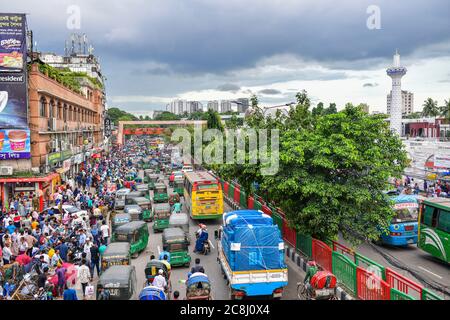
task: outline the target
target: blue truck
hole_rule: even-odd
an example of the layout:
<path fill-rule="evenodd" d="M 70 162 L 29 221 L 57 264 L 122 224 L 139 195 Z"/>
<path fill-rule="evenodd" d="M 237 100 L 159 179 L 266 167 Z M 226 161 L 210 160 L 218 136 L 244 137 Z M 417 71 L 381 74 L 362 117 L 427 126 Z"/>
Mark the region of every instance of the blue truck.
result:
<path fill-rule="evenodd" d="M 288 271 L 284 259 L 284 243 L 278 228 L 274 223 L 271 217 L 258 210 L 238 210 L 225 213 L 223 217 L 223 224 L 219 233 L 218 250 L 218 260 L 224 276 L 230 288 L 230 299 L 234 300 L 250 297 L 264 296 L 277 299 L 281 298 L 284 288 L 288 282 Z"/>

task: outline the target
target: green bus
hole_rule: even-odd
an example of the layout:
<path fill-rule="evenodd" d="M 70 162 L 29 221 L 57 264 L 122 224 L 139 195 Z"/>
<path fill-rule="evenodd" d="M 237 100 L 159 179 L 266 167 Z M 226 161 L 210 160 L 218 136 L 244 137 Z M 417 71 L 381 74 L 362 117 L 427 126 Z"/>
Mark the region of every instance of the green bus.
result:
<path fill-rule="evenodd" d="M 424 200 L 421 204 L 419 214 L 418 247 L 434 256 L 435 257 L 448 263 L 450 263 L 450 199 L 446 198 L 433 198 Z"/>

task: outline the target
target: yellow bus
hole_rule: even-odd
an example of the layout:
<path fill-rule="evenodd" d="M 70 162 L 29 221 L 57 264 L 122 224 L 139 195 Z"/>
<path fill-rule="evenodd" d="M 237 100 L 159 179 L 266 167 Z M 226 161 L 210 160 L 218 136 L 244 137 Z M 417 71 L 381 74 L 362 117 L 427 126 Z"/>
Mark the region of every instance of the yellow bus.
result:
<path fill-rule="evenodd" d="M 222 217 L 223 211 L 223 194 L 221 186 L 217 178 L 216 178 L 206 171 L 195 171 L 193 172 L 185 172 L 184 193 L 185 205 L 192 219 L 216 219 Z"/>

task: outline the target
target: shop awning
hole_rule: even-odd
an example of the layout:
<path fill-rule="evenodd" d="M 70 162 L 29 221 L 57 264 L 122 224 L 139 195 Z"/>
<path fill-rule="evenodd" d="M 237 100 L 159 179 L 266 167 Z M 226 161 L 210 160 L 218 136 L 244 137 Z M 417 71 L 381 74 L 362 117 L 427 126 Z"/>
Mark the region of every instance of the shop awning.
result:
<path fill-rule="evenodd" d="M 9 178 L 0 178 L 0 183 L 8 183 L 27 182 L 48 182 L 54 179 L 59 177 L 59 173 L 52 173 L 47 176 L 41 177 L 19 177 L 13 178 L 15 177 Z"/>

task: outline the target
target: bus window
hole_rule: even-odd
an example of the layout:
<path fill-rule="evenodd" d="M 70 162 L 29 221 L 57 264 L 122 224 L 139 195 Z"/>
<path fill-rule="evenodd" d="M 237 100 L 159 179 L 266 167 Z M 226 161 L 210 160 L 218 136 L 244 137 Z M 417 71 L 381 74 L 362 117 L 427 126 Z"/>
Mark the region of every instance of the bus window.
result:
<path fill-rule="evenodd" d="M 431 227 L 436 228 L 438 220 L 438 218 L 440 210 L 436 209 L 435 209 L 433 213 L 432 220 L 432 222 Z"/>
<path fill-rule="evenodd" d="M 437 211 L 434 207 L 428 206 L 426 206 L 423 215 L 423 224 L 427 225 L 428 226 L 432 226 L 432 217 L 434 216 L 434 212 Z"/>
<path fill-rule="evenodd" d="M 396 223 L 412 222 L 417 221 L 418 217 L 418 213 L 416 208 L 405 208 L 397 210 L 396 211 L 396 215 L 393 219 L 391 223 L 395 224 Z"/>
<path fill-rule="evenodd" d="M 441 210 L 439 215 L 438 224 L 437 228 L 442 231 L 449 233 L 450 233 L 450 212 Z"/>

